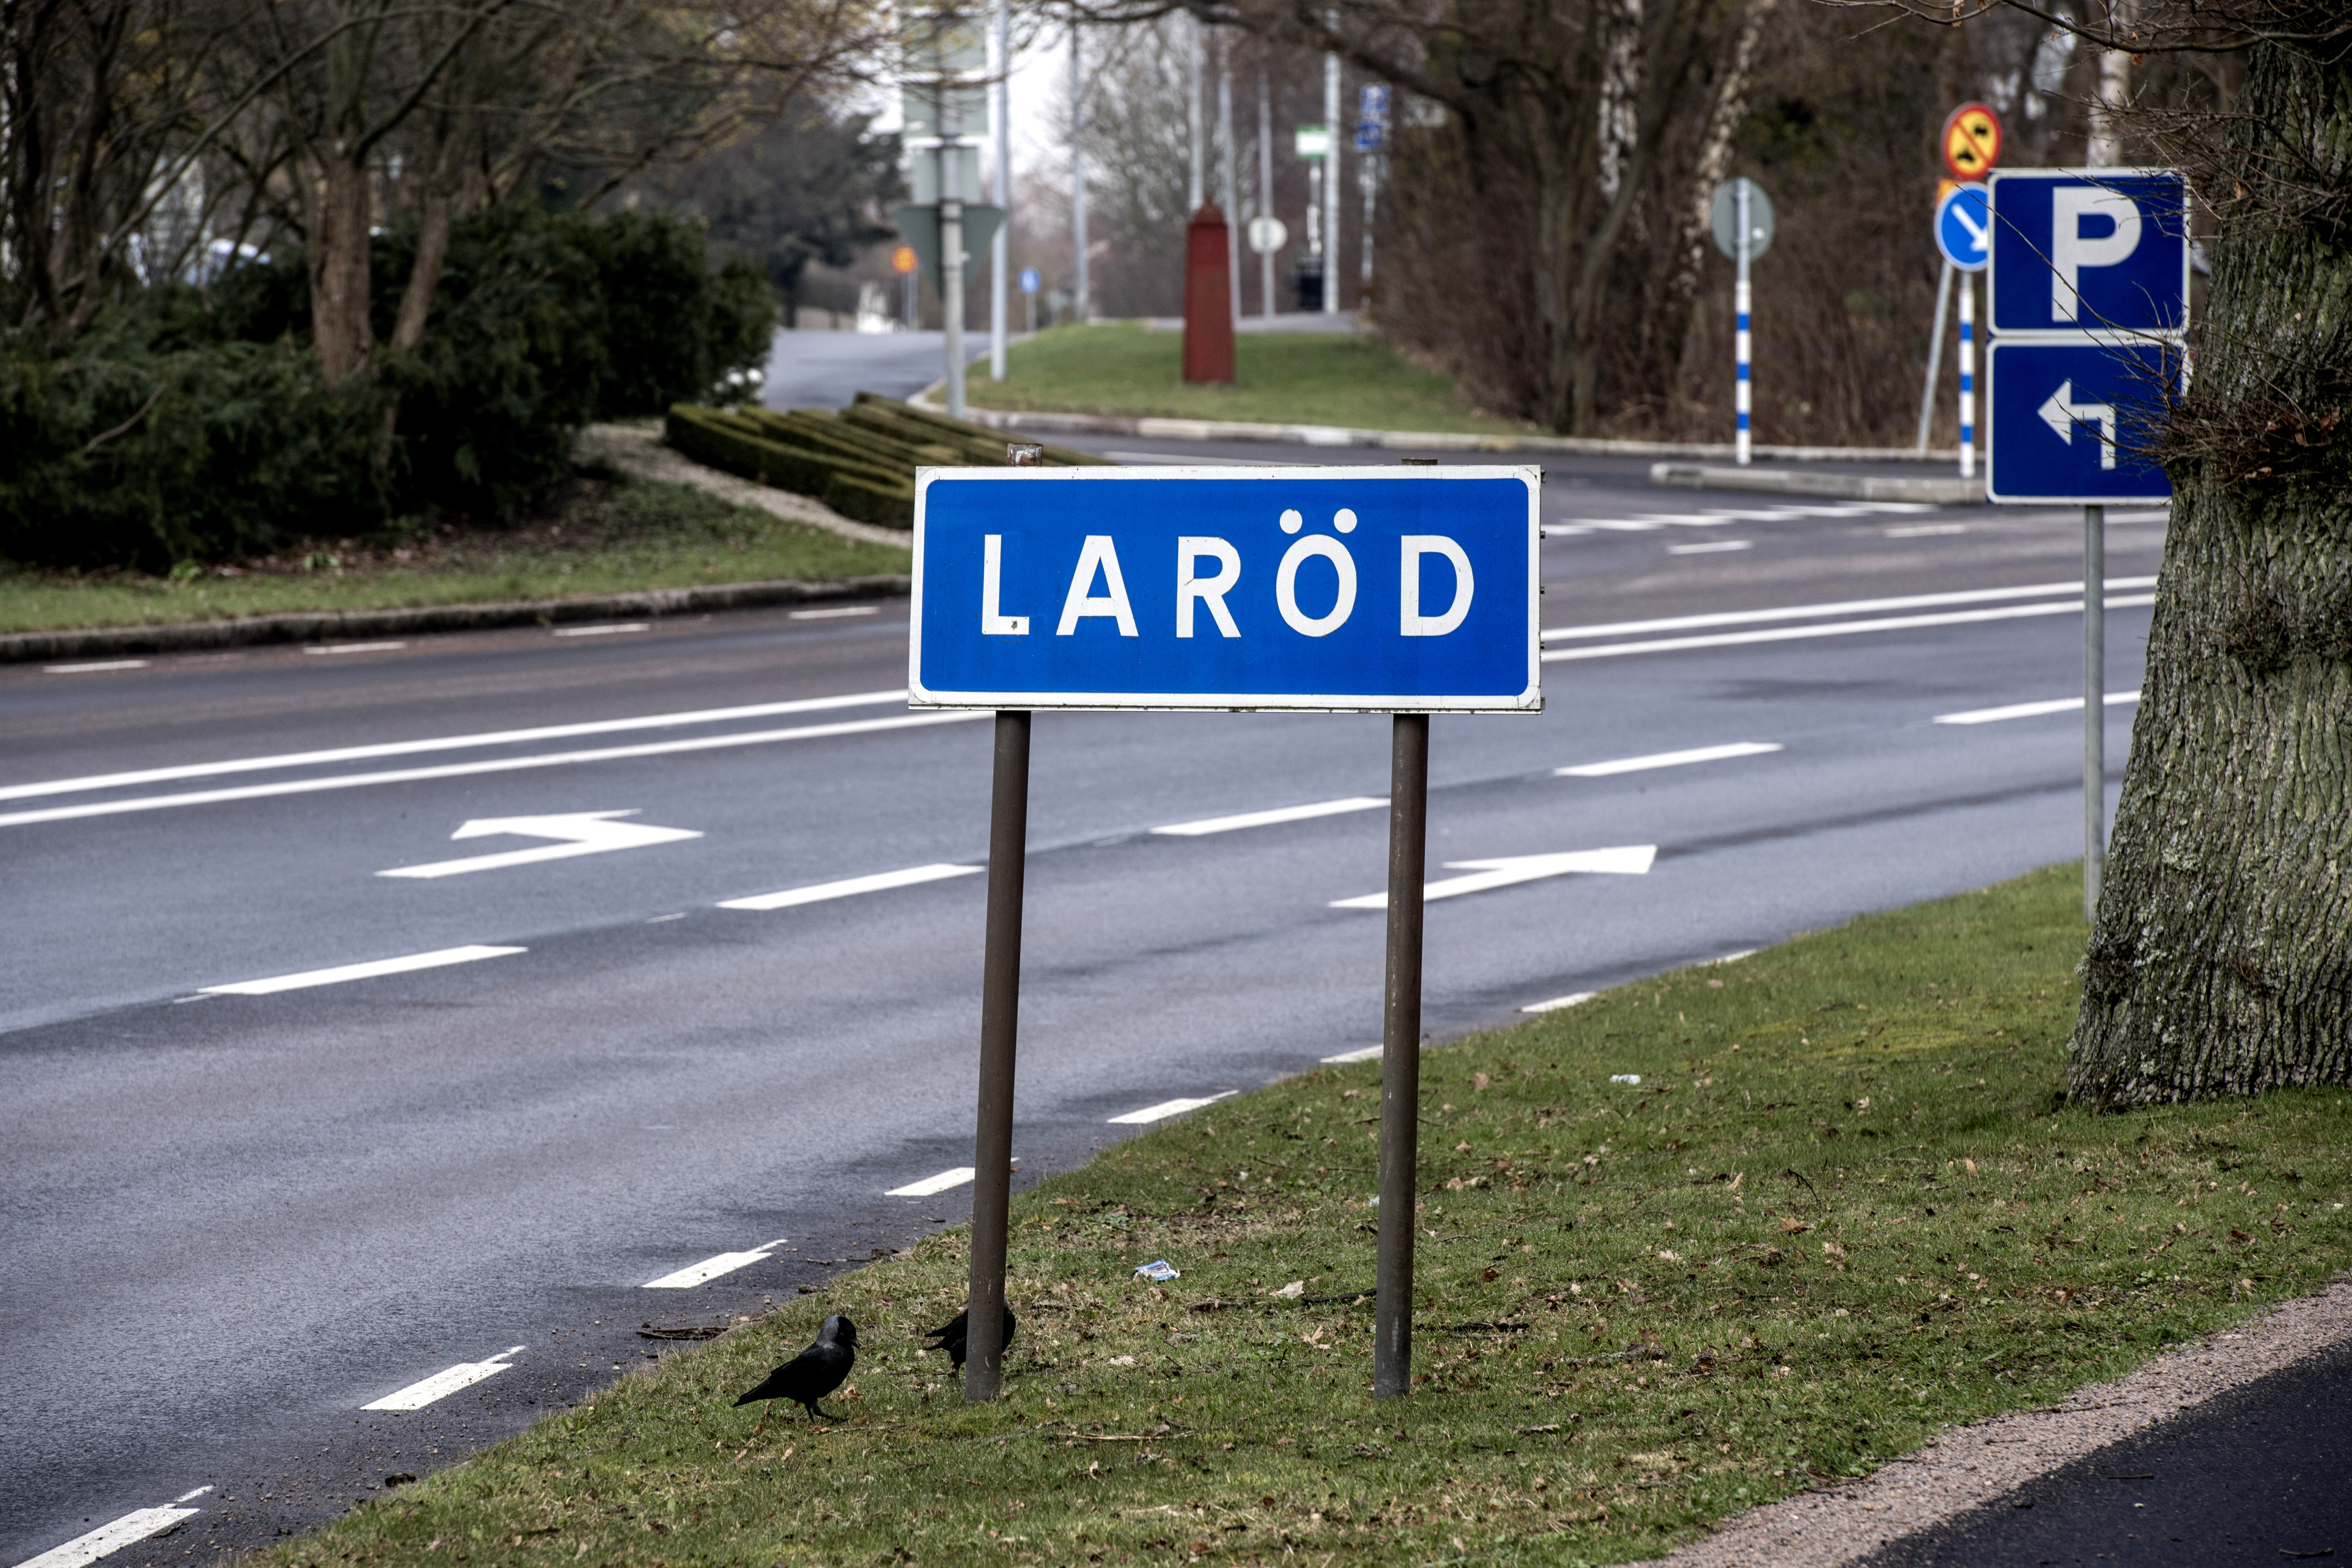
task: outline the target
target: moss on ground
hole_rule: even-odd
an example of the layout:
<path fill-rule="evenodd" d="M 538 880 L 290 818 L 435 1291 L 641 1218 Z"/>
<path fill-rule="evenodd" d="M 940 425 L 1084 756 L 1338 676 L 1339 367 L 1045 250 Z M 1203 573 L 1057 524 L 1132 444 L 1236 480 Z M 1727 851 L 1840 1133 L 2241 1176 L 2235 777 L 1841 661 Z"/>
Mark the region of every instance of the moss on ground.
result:
<path fill-rule="evenodd" d="M 2333 1088 L 2113 1115 L 2068 1107 L 2059 1094 L 2083 935 L 2076 870 L 2061 867 L 1981 892 L 1855 921 L 1736 962 L 1681 971 L 1425 1056 L 1414 1395 L 1375 1406 L 1369 1395 L 1369 1307 L 1328 1299 L 1371 1283 L 1377 1063 L 1313 1072 L 1136 1138 L 1015 1200 L 1009 1289 L 1023 1321 L 1001 1403 L 969 1407 L 918 1335 L 961 1304 L 966 1238 L 946 1234 L 619 1384 L 526 1434 L 274 1552 L 277 1563 L 1591 1563 L 1654 1556 L 1748 1505 L 1868 1471 L 1948 1425 L 2042 1404 L 2319 1284 L 2347 1265 L 2352 1094 Z M 730 1402 L 835 1311 L 856 1318 L 865 1350 L 835 1425 L 756 1417 Z M 1164 1256 L 1183 1276 L 1164 1289 L 1135 1279 L 1134 1266 Z"/>
<path fill-rule="evenodd" d="M 1534 426 L 1480 414 L 1463 398 L 1450 378 L 1421 369 L 1376 340 L 1348 333 L 1243 333 L 1236 336 L 1236 381 L 1232 384 L 1185 384 L 1181 379 L 1181 332 L 1153 331 L 1133 321 L 1056 328 L 1011 348 L 1003 383 L 975 374 L 967 390 L 973 405 L 994 409 L 1163 416 L 1503 436 L 1531 434 Z"/>
<path fill-rule="evenodd" d="M 910 550 L 859 542 L 723 500 L 692 486 L 586 476 L 555 488 L 532 514 L 506 528 L 437 526 L 393 542 L 325 537 L 259 561 L 188 566 L 170 578 L 127 573 L 50 574 L 0 563 L 0 632 L 160 625 L 288 613 L 352 611 L 584 596 L 668 587 L 781 580 L 818 581 L 910 570 Z"/>

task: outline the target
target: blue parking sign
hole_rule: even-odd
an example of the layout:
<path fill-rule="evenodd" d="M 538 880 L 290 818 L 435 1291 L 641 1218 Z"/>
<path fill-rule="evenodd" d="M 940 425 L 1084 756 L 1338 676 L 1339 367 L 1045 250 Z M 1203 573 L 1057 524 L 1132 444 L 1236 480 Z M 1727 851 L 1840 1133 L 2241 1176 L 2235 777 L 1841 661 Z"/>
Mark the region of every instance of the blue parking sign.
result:
<path fill-rule="evenodd" d="M 2095 331 L 2177 335 L 2186 330 L 2190 262 L 2187 184 L 2179 171 L 2153 169 L 2029 169 L 1993 171 L 1989 183 L 1993 233 L 1989 284 L 1990 325 L 1995 333 L 2073 333 Z"/>
<path fill-rule="evenodd" d="M 2101 505 L 2117 501 L 2167 501 L 2172 494 L 2168 478 L 2147 454 L 2180 385 L 2184 357 L 2180 344 L 2157 340 L 2060 342 L 1996 339 L 1988 351 L 1986 423 L 1991 437 L 1988 499 L 1996 502 Z"/>
<path fill-rule="evenodd" d="M 1533 467 L 922 468 L 918 477 L 908 688 L 916 707 L 1453 711 L 1540 711 L 1538 469 Z"/>

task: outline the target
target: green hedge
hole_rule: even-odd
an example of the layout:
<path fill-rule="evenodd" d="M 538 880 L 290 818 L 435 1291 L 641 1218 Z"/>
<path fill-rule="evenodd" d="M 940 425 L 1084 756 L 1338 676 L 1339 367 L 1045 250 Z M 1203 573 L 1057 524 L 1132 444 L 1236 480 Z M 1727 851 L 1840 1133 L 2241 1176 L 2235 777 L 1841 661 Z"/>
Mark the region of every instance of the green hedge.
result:
<path fill-rule="evenodd" d="M 742 395 L 767 354 L 775 314 L 765 279 L 740 265 L 710 273 L 699 227 L 685 220 L 630 214 L 600 221 L 518 204 L 457 223 L 424 341 L 406 354 L 379 349 L 367 371 L 329 390 L 310 353 L 307 271 L 299 252 L 240 267 L 206 289 L 165 284 L 118 300 L 78 335 L 0 331 L 0 557 L 50 566 L 165 568 L 177 563 L 263 554 L 301 537 L 380 534 L 436 512 L 501 520 L 567 472 L 573 435 L 589 419 L 658 412 L 673 402 Z M 414 256 L 414 232 L 395 228 L 373 240 L 372 311 L 379 342 L 388 341 Z"/>

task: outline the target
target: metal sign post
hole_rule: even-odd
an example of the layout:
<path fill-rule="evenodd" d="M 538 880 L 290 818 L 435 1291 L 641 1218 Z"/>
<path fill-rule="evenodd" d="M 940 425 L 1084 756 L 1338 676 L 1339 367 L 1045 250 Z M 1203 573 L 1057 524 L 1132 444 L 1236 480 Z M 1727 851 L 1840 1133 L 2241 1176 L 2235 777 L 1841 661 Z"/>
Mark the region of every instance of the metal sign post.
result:
<path fill-rule="evenodd" d="M 1987 499 L 2014 504 L 2079 504 L 2084 509 L 2084 916 L 2095 920 L 2104 863 L 2104 522 L 2109 502 L 2169 500 L 2170 482 L 2147 454 L 2144 437 L 2162 426 L 2170 392 L 2184 383 L 2190 266 L 2186 180 L 2172 169 L 1996 170 L 1990 182 L 1988 314 L 1994 336 L 1987 356 L 1987 426 L 1992 442 Z"/>
<path fill-rule="evenodd" d="M 1710 202 L 1710 230 L 1718 250 L 1737 262 L 1735 294 L 1736 421 L 1735 461 L 1743 467 L 1750 462 L 1751 390 L 1750 263 L 1768 250 L 1774 230 L 1774 214 L 1769 199 L 1754 181 L 1740 176 L 1718 185 Z"/>
<path fill-rule="evenodd" d="M 965 1397 L 990 1399 L 1002 1388 L 1001 1352 L 1031 712 L 1037 709 L 1385 711 L 1393 714 L 1374 1385 L 1381 1397 L 1409 1391 L 1430 713 L 1540 711 L 1538 468 L 1415 466 L 1396 468 L 927 468 L 918 470 L 909 671 L 911 706 L 997 710 Z"/>
<path fill-rule="evenodd" d="M 1945 258 L 1945 275 L 1948 281 L 1957 274 L 1959 289 L 1959 384 L 1958 396 L 1959 473 L 1963 479 L 1975 477 L 1975 410 L 1974 274 L 1986 268 L 1990 262 L 1990 202 L 1982 184 L 1956 185 L 1938 199 L 1934 224 L 1935 239 Z M 1938 295 L 1937 336 L 1941 334 L 1942 300 Z M 1926 427 L 1923 416 L 1921 447 L 1924 450 Z"/>

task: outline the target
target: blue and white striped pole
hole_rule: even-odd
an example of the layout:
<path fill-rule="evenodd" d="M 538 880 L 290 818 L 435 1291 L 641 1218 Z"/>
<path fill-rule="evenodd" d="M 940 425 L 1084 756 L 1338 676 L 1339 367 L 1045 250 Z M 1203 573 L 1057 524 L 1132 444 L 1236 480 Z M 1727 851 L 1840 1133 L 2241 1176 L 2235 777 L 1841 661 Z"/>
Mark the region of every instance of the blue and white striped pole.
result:
<path fill-rule="evenodd" d="M 1973 478 L 1975 463 L 1975 401 L 1974 389 L 1975 349 L 1974 341 L 1973 274 L 1964 271 L 1958 276 L 1958 414 L 1959 476 L 1964 479 Z"/>
<path fill-rule="evenodd" d="M 1743 178 L 1735 186 L 1737 224 L 1736 338 L 1736 464 L 1746 467 L 1750 461 L 1751 384 L 1750 295 L 1750 184 Z"/>

